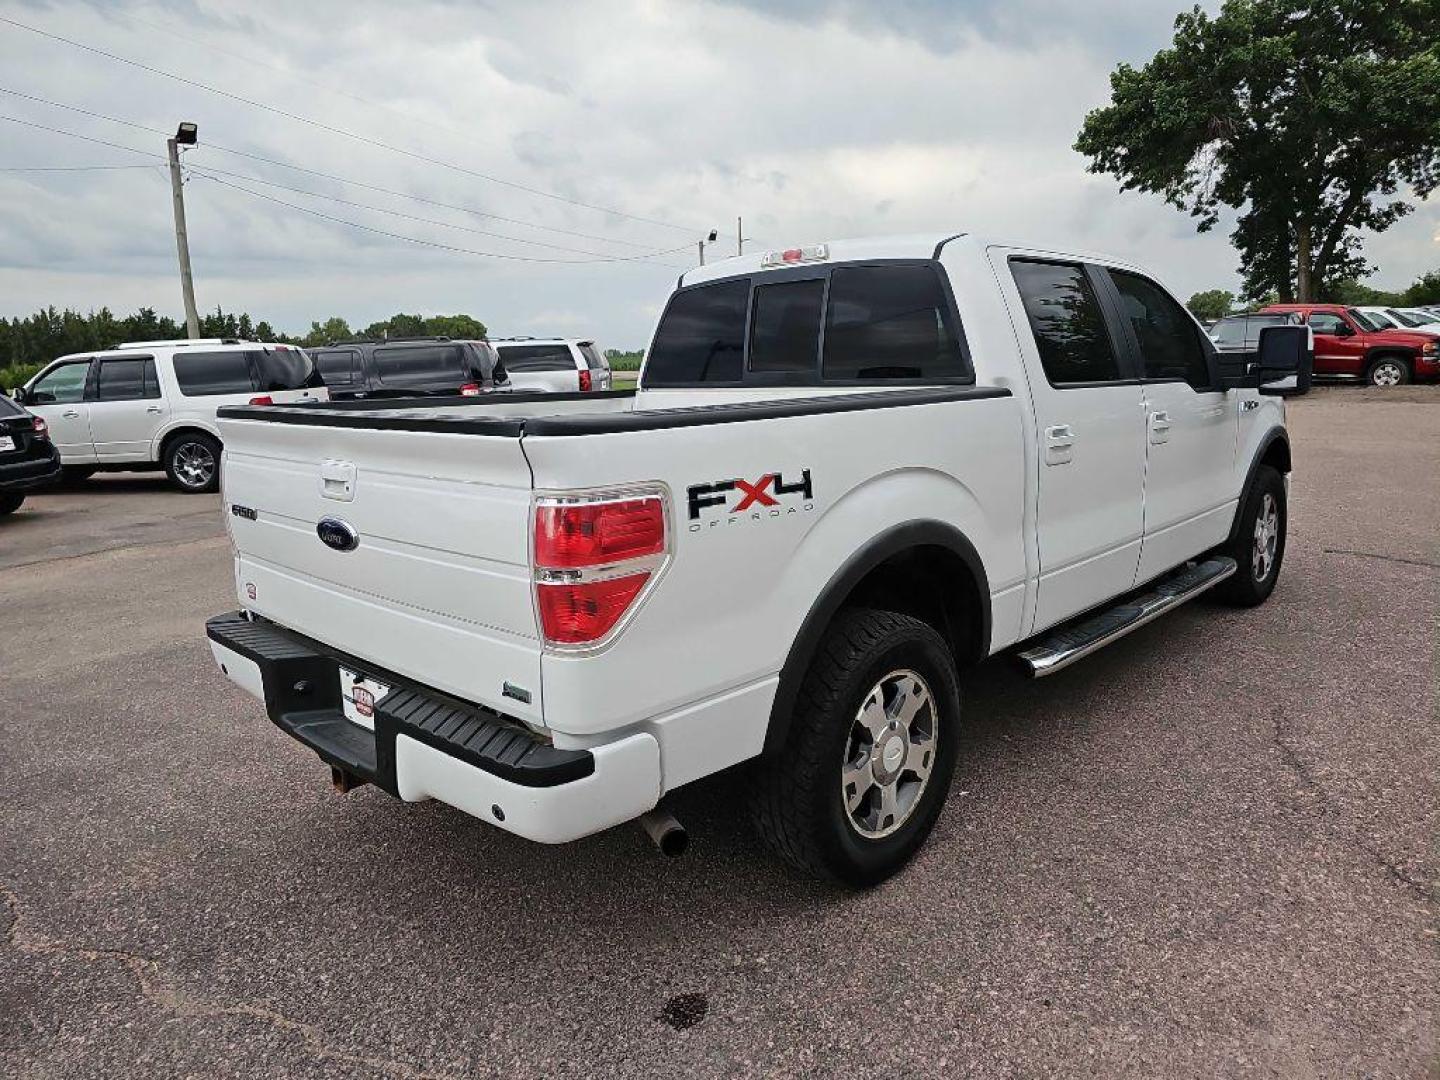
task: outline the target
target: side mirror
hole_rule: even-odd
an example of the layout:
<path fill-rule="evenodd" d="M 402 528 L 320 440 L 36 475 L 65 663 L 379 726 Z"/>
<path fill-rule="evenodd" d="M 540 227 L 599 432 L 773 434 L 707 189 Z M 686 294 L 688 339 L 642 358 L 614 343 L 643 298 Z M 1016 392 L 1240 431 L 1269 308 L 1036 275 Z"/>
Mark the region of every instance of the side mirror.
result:
<path fill-rule="evenodd" d="M 10 390 L 10 397 L 17 402 L 25 405 L 27 398 L 24 386 L 16 386 Z"/>
<path fill-rule="evenodd" d="M 1355 335 L 1355 331 L 1347 324 L 1341 323 L 1334 330 L 1329 332 L 1336 337 L 1347 337 Z"/>
<path fill-rule="evenodd" d="M 1255 370 L 1257 387 L 1262 395 L 1275 396 L 1298 396 L 1308 393 L 1311 387 L 1313 368 L 1313 354 L 1309 346 L 1309 333 L 1304 326 L 1273 326 L 1264 328 L 1260 331 Z"/>

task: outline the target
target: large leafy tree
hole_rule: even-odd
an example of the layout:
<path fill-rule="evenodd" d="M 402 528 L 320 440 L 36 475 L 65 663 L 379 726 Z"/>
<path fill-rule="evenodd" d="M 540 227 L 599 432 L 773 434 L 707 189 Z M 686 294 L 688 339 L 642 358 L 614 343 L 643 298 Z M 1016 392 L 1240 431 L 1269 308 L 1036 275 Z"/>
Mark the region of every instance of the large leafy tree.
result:
<path fill-rule="evenodd" d="M 1075 147 L 1090 158 L 1090 171 L 1116 175 L 1124 188 L 1155 193 L 1196 218 L 1200 232 L 1213 228 L 1223 207 L 1240 211 L 1233 239 L 1240 252 L 1246 293 L 1309 300 L 1327 283 L 1367 273 L 1359 231 L 1387 229 L 1412 208 L 1405 191 L 1423 199 L 1440 184 L 1440 0 L 1226 0 L 1213 18 L 1198 7 L 1177 17 L 1173 42 L 1139 69 L 1123 63 L 1111 74 L 1112 102 L 1088 114 Z"/>

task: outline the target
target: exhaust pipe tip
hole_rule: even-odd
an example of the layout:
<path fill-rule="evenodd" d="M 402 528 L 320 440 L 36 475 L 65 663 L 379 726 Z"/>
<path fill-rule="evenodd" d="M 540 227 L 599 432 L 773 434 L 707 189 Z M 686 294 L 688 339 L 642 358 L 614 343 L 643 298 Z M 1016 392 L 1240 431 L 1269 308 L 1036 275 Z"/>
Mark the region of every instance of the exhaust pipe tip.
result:
<path fill-rule="evenodd" d="M 667 810 L 656 808 L 641 816 L 639 820 L 642 827 L 660 852 L 668 858 L 678 858 L 688 849 L 688 832 Z"/>

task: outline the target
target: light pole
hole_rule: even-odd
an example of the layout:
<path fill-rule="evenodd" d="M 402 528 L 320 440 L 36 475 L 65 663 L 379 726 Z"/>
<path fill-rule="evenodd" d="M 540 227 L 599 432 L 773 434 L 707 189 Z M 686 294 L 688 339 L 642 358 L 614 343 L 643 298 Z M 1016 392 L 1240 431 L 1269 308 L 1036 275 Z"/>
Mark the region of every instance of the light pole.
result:
<path fill-rule="evenodd" d="M 716 241 L 718 233 L 717 229 L 711 229 L 707 238 L 702 239 L 698 242 L 699 256 L 699 265 L 705 266 L 705 246 L 707 242 L 712 243 Z"/>
<path fill-rule="evenodd" d="M 198 129 L 193 122 L 181 122 L 175 136 L 167 140 L 167 150 L 171 183 L 177 248 L 187 326 L 187 336 L 192 340 L 200 337 L 198 312 L 196 306 L 188 245 L 181 173 L 179 163 L 178 146 L 192 146 L 197 143 Z"/>

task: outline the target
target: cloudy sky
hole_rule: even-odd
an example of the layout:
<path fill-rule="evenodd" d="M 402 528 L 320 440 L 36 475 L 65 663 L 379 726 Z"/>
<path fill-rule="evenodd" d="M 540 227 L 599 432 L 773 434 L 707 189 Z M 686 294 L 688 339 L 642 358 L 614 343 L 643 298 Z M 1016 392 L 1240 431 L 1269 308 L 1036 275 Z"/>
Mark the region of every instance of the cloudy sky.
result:
<path fill-rule="evenodd" d="M 737 215 L 754 245 L 767 247 L 885 232 L 965 231 L 1108 251 L 1147 264 L 1181 294 L 1236 284 L 1228 227 L 1197 237 L 1187 216 L 1086 172 L 1070 147 L 1086 111 L 1107 100 L 1107 74 L 1119 60 L 1140 63 L 1167 41 L 1178 0 L 805 0 L 514 2 L 407 0 L 60 2 L 0 0 L 0 70 L 0 315 L 25 314 L 44 304 L 181 312 L 166 173 L 154 166 L 178 120 L 197 122 L 201 146 L 185 155 L 191 247 L 199 306 L 243 310 L 293 332 L 333 314 L 359 326 L 397 311 L 474 313 L 497 334 L 586 334 L 614 347 L 641 347 L 678 271 L 694 263 L 696 238 L 719 228 L 718 254 L 733 253 Z M 1400 286 L 1440 263 L 1440 196 L 1368 247 L 1378 284 Z"/>

